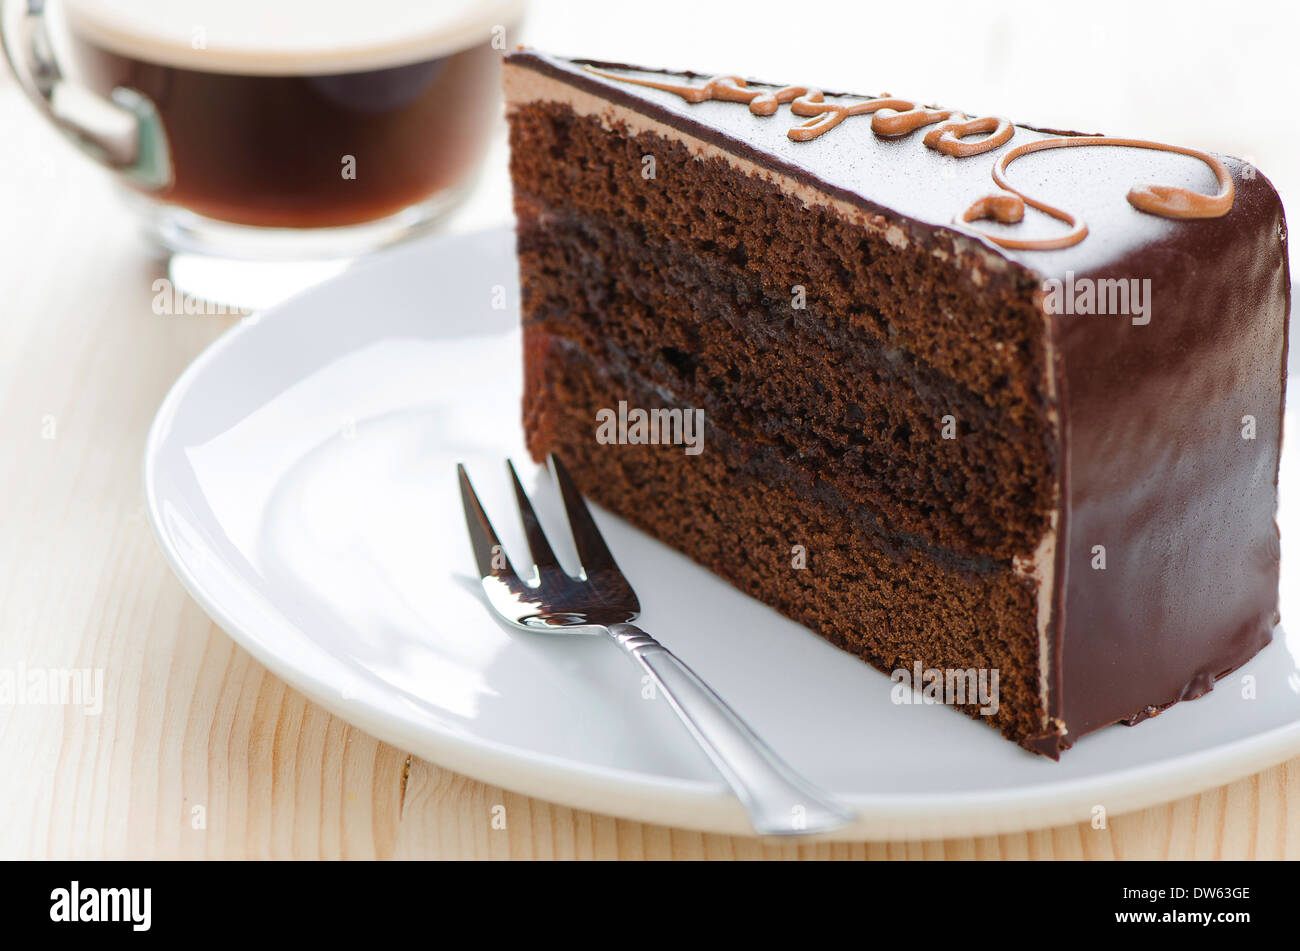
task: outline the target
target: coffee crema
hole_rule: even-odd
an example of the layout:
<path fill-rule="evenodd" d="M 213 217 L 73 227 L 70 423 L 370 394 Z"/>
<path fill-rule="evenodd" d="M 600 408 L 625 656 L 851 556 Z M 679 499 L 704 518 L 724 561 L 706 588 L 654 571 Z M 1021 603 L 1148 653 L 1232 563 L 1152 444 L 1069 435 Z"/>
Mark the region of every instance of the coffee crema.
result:
<path fill-rule="evenodd" d="M 72 32 L 101 48 L 136 60 L 189 69 L 248 75 L 313 75 L 360 72 L 434 60 L 481 44 L 498 27 L 510 28 L 520 23 L 525 5 L 524 0 L 217 0 L 54 0 Z"/>

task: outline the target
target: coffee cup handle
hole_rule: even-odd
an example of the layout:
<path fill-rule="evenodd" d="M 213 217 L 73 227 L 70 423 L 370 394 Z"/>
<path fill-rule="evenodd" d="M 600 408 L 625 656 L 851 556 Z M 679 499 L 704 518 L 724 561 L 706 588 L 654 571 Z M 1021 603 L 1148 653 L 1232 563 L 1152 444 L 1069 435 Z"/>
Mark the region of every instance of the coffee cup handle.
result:
<path fill-rule="evenodd" d="M 45 18 L 45 0 L 0 0 L 0 29 L 5 55 L 21 87 L 46 118 L 78 147 L 100 163 L 150 190 L 161 190 L 172 184 L 172 167 L 166 134 L 154 104 L 138 90 L 116 86 L 107 100 L 65 79 L 54 55 Z"/>

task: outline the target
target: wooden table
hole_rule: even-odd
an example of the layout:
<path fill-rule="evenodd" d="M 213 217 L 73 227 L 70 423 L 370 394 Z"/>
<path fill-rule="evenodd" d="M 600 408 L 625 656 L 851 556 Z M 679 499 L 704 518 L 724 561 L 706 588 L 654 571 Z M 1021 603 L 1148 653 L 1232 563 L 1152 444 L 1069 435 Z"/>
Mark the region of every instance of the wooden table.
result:
<path fill-rule="evenodd" d="M 990 838 L 873 845 L 778 845 L 639 824 L 568 809 L 478 783 L 382 743 L 309 702 L 255 662 L 206 617 L 171 574 L 152 536 L 142 502 L 141 455 L 152 416 L 172 381 L 199 352 L 232 325 L 234 317 L 155 317 L 151 282 L 163 272 L 138 243 L 104 176 L 62 144 L 27 106 L 6 74 L 0 81 L 0 262 L 0 666 L 103 668 L 105 701 L 99 717 L 61 706 L 0 705 L 0 857 L 328 858 L 1300 858 L 1300 760 L 1169 805 L 1111 819 L 1104 831 L 1082 825 Z M 491 809 L 506 806 L 507 829 L 493 831 Z"/>

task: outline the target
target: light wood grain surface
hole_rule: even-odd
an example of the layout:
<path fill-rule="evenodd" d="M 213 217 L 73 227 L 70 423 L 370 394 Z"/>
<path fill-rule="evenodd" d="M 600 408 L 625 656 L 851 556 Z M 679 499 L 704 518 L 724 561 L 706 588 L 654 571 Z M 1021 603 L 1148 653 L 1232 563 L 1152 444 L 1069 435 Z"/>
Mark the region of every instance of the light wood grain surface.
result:
<path fill-rule="evenodd" d="M 150 284 L 162 271 L 137 241 L 104 176 L 46 130 L 8 79 L 0 80 L 0 520 L 0 667 L 100 668 L 104 671 L 104 706 L 98 717 L 67 706 L 0 705 L 0 857 L 693 859 L 822 858 L 1300 858 L 1300 759 L 1207 793 L 1111 820 L 1103 831 L 1082 825 L 990 838 L 870 845 L 779 845 L 644 825 L 581 812 L 480 784 L 378 741 L 309 702 L 238 649 L 183 591 L 156 546 L 143 509 L 141 455 L 152 416 L 172 381 L 199 352 L 232 325 L 234 317 L 155 317 Z M 506 829 L 493 829 L 492 808 L 506 806 Z"/>

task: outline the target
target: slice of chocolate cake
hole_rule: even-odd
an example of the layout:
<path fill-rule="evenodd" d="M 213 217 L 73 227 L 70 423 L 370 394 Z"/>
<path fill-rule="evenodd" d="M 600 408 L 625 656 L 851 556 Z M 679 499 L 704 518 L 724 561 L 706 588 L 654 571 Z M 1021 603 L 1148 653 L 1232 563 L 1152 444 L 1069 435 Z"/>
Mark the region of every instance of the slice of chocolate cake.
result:
<path fill-rule="evenodd" d="M 1275 523 L 1289 295 L 1284 214 L 1273 187 L 1250 166 L 1233 159 L 1147 142 L 1046 131 L 901 100 L 570 60 L 521 51 L 507 57 L 506 77 L 523 301 L 526 435 L 535 457 L 556 450 L 595 500 L 882 671 L 929 671 L 998 673 L 996 704 L 959 690 L 945 698 L 1032 750 L 1054 756 L 1087 732 L 1118 721 L 1133 723 L 1204 691 L 1267 644 L 1276 621 L 1279 545 Z"/>

